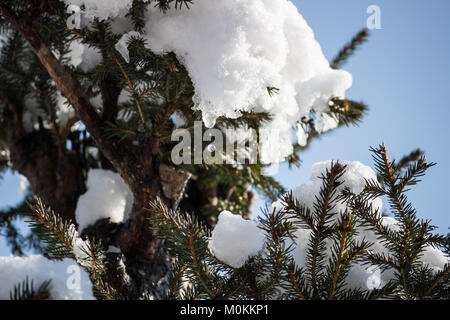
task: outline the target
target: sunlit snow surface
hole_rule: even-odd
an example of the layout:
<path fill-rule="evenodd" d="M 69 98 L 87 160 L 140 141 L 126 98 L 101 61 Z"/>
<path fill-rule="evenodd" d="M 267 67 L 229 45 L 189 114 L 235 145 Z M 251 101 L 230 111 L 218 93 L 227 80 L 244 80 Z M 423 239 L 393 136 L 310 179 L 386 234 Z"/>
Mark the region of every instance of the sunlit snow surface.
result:
<path fill-rule="evenodd" d="M 57 300 L 89 300 L 94 299 L 92 291 L 92 285 L 87 273 L 83 270 L 71 259 L 65 259 L 61 261 L 55 261 L 49 260 L 41 255 L 33 255 L 28 257 L 15 257 L 11 256 L 5 257 L 0 257 L 0 300 L 5 300 L 10 299 L 10 292 L 15 286 L 25 281 L 28 276 L 29 281 L 33 280 L 33 287 L 36 291 L 45 281 L 51 280 L 50 285 L 50 298 Z"/>
<path fill-rule="evenodd" d="M 328 101 L 334 97 L 343 98 L 347 89 L 352 85 L 352 77 L 347 71 L 331 69 L 311 29 L 291 1 L 283 0 L 229 0 L 225 1 L 197 0 L 189 8 L 171 9 L 164 13 L 150 4 L 142 37 L 147 41 L 150 49 L 159 54 L 174 52 L 187 69 L 195 87 L 194 108 L 202 111 L 203 120 L 206 126 L 212 127 L 219 116 L 234 118 L 241 116 L 241 111 L 270 112 L 275 120 L 263 126 L 261 134 L 261 160 L 266 163 L 279 162 L 292 153 L 292 134 L 297 122 L 313 110 L 318 113 L 318 130 L 322 132 L 335 128 L 337 121 L 321 114 L 329 110 Z M 66 0 L 67 4 L 85 5 L 87 21 L 94 15 L 102 19 L 111 18 L 113 31 L 124 34 L 132 31 L 125 17 L 131 1 L 108 1 L 108 6 L 100 5 L 102 1 L 84 0 Z M 74 58 L 83 69 L 90 69 L 93 64 L 84 60 L 96 60 L 99 54 L 93 51 L 74 50 Z M 128 61 L 128 53 L 125 47 L 129 37 L 125 35 L 116 46 L 124 59 Z M 270 96 L 267 87 L 279 88 L 278 93 Z"/>

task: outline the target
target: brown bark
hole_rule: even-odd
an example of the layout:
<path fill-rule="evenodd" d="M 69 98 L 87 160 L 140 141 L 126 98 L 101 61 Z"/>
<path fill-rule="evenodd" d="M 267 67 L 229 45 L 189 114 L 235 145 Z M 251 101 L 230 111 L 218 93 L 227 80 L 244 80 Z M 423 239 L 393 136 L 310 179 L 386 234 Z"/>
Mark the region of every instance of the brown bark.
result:
<path fill-rule="evenodd" d="M 6 144 L 10 152 L 10 159 L 14 169 L 26 177 L 29 181 L 33 193 L 41 198 L 65 218 L 74 221 L 75 206 L 79 195 L 85 191 L 85 187 L 82 172 L 82 156 L 78 153 L 71 150 L 67 150 L 55 142 L 51 132 L 43 128 L 27 134 L 22 124 L 21 107 L 10 105 L 2 112 L 5 119 Z"/>
<path fill-rule="evenodd" d="M 120 142 L 115 139 L 106 138 L 102 130 L 106 121 L 113 121 L 117 112 L 117 101 L 121 91 L 113 81 L 105 80 L 101 87 L 104 111 L 100 116 L 90 102 L 75 74 L 61 65 L 43 41 L 39 33 L 33 24 L 33 15 L 31 11 L 19 16 L 4 4 L 0 4 L 0 12 L 21 34 L 28 42 L 38 58 L 56 84 L 57 89 L 67 98 L 86 127 L 97 147 L 105 158 L 102 162 L 112 166 L 123 178 L 134 194 L 134 205 L 129 221 L 122 225 L 112 225 L 107 221 L 99 221 L 93 226 L 84 231 L 84 235 L 104 240 L 105 249 L 110 245 L 119 246 L 125 258 L 125 269 L 120 255 L 108 253 L 110 269 L 106 277 L 117 289 L 127 291 L 125 295 L 136 299 L 146 292 L 158 296 L 158 283 L 166 274 L 169 269 L 169 259 L 162 248 L 160 240 L 155 238 L 150 230 L 151 222 L 150 212 L 145 209 L 150 201 L 159 198 L 172 208 L 176 208 L 190 175 L 181 170 L 159 163 L 155 138 L 140 142 L 138 146 L 129 139 Z M 80 159 L 76 153 L 55 146 L 51 139 L 36 145 L 41 157 L 27 157 L 30 152 L 30 141 L 25 140 L 17 145 L 15 136 L 8 145 L 12 150 L 12 159 L 17 169 L 29 178 L 34 192 L 42 197 L 54 208 L 64 209 L 72 219 L 78 196 L 84 192 L 84 183 L 79 183 L 83 178 L 81 162 L 85 159 Z M 7 132 L 23 132 L 11 128 Z"/>

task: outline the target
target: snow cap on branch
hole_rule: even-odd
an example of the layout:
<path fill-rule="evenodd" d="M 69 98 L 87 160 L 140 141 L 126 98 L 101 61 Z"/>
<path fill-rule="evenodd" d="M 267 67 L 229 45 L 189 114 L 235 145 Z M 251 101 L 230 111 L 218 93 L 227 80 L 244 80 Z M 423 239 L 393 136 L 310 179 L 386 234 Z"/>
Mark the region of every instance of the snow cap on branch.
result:
<path fill-rule="evenodd" d="M 218 259 L 231 266 L 237 268 L 242 267 L 248 259 L 250 257 L 257 254 L 264 247 L 264 235 L 253 221 L 243 219 L 240 215 L 235 215 L 228 211 L 222 211 L 219 216 L 217 225 L 212 232 L 212 236 L 209 242 L 209 248 Z"/>
<path fill-rule="evenodd" d="M 337 189 L 338 194 L 347 187 L 351 190 L 350 191 L 357 194 L 363 191 L 365 184 L 365 179 L 370 180 L 377 181 L 377 177 L 373 169 L 365 165 L 358 161 L 339 161 L 340 164 L 346 167 L 344 175 L 339 180 L 343 182 Z M 312 167 L 312 172 L 308 183 L 300 185 L 300 186 L 292 190 L 292 194 L 297 201 L 312 210 L 316 195 L 320 194 L 320 190 L 323 181 L 320 177 L 325 174 L 327 169 L 330 169 L 332 160 L 315 163 Z M 373 208 L 381 211 L 382 207 L 382 200 L 378 198 L 372 201 Z M 339 202 L 333 211 L 345 210 L 346 206 L 344 202 Z M 271 206 L 278 208 L 278 209 L 282 208 L 282 203 L 280 199 Z"/>
<path fill-rule="evenodd" d="M 372 290 L 386 284 L 391 279 L 395 276 L 391 269 L 383 273 L 375 267 L 367 267 L 359 262 L 351 267 L 346 279 L 346 286 L 350 288 L 359 288 Z M 349 188 L 352 193 L 358 194 L 362 192 L 365 186 L 367 180 L 378 181 L 375 172 L 369 167 L 357 161 L 340 161 L 341 165 L 346 165 L 346 171 L 340 179 L 343 183 L 337 189 L 337 196 L 345 187 Z M 299 204 L 306 205 L 310 210 L 314 210 L 315 196 L 319 194 L 323 181 L 320 177 L 326 174 L 327 169 L 331 167 L 331 160 L 317 163 L 312 166 L 312 173 L 309 182 L 298 187 L 292 190 L 292 194 Z M 288 243 L 288 245 L 293 244 L 293 248 L 292 255 L 298 267 L 305 267 L 306 258 L 308 247 L 311 237 L 311 230 L 300 228 L 294 234 L 294 243 Z M 449 259 L 442 251 L 431 246 L 427 246 L 423 255 L 420 259 L 421 262 L 428 265 L 436 271 L 442 270 L 446 263 L 449 263 Z M 376 253 L 388 254 L 389 251 L 374 232 L 363 226 L 359 226 L 356 241 L 361 242 L 363 239 L 374 244 L 369 249 Z M 392 217 L 381 217 L 382 202 L 381 198 L 375 198 L 371 203 L 374 210 L 378 209 L 383 225 L 387 226 L 394 231 L 399 231 L 400 226 L 399 221 Z M 333 210 L 335 213 L 344 212 L 347 208 L 346 203 L 342 201 L 337 203 Z M 279 210 L 283 208 L 283 204 L 280 199 L 272 204 L 272 210 Z M 332 242 L 329 240 L 327 244 L 329 257 L 331 258 L 331 252 Z M 340 215 L 336 214 L 336 219 Z"/>
<path fill-rule="evenodd" d="M 150 8 L 145 29 L 151 49 L 156 53 L 175 52 L 187 69 L 195 86 L 195 108 L 202 111 L 205 126 L 212 127 L 219 116 L 234 118 L 241 116 L 241 111 L 268 112 L 274 116 L 274 121 L 264 126 L 263 131 L 282 130 L 277 136 L 284 136 L 282 140 L 277 139 L 278 151 L 262 153 L 262 161 L 268 163 L 280 161 L 292 152 L 292 129 L 303 116 L 308 116 L 312 110 L 321 113 L 330 111 L 328 103 L 331 98 L 338 97 L 343 98 L 346 90 L 352 85 L 352 77 L 347 71 L 331 69 L 311 29 L 290 0 L 235 0 L 221 1 L 197 0 L 190 10 L 170 10 L 166 13 L 162 13 L 156 8 Z M 277 94 L 269 95 L 267 88 L 274 87 L 279 89 Z M 331 129 L 329 121 L 323 127 L 323 131 Z M 267 141 L 268 148 L 273 146 L 272 141 Z M 265 135 L 269 139 L 273 135 L 269 133 Z"/>
<path fill-rule="evenodd" d="M 309 182 L 298 187 L 292 190 L 293 197 L 301 204 L 312 210 L 314 209 L 315 196 L 319 194 L 323 181 L 321 177 L 326 174 L 327 169 L 331 168 L 332 160 L 312 164 L 312 171 Z M 366 179 L 377 181 L 377 177 L 373 169 L 357 161 L 340 161 L 341 164 L 346 166 L 345 172 L 340 179 L 343 183 L 337 189 L 336 196 L 347 187 L 352 192 L 357 194 L 363 191 Z M 373 289 L 379 287 L 382 282 L 381 273 L 374 268 L 369 268 L 360 264 L 355 264 L 350 270 L 346 280 L 347 286 L 351 288 Z M 294 235 L 295 240 L 292 253 L 294 260 L 298 267 L 305 267 L 306 257 L 311 235 L 311 230 L 299 228 Z M 357 240 L 361 241 L 364 238 L 369 241 L 378 242 L 374 233 L 361 227 L 364 231 L 357 236 Z M 337 213 L 344 212 L 347 207 L 344 201 L 337 203 L 333 211 Z M 372 200 L 373 209 L 378 209 L 381 213 L 382 205 L 382 200 L 379 198 Z M 272 204 L 272 208 L 282 209 L 282 203 L 280 200 Z M 328 253 L 331 259 L 331 250 L 332 242 L 328 240 Z M 380 251 L 383 246 L 378 243 Z M 340 216 L 337 214 L 336 219 Z M 386 222 L 392 222 L 391 220 Z"/>
<path fill-rule="evenodd" d="M 80 7 L 83 6 L 85 7 L 84 13 L 88 19 L 93 20 L 97 18 L 100 20 L 104 20 L 109 18 L 124 17 L 127 13 L 132 4 L 133 0 L 109 0 L 105 1 L 93 0 L 64 0 L 67 5 L 75 5 Z"/>
<path fill-rule="evenodd" d="M 119 174 L 108 170 L 98 169 L 91 169 L 88 174 L 87 187 L 88 191 L 79 198 L 75 214 L 77 223 L 78 223 L 80 232 L 86 227 L 93 224 L 99 219 L 110 218 L 110 222 L 119 223 L 125 221 L 132 208 L 133 200 L 133 195 L 131 191 Z"/>
<path fill-rule="evenodd" d="M 172 9 L 162 13 L 156 6 L 149 5 L 142 35 L 151 50 L 157 54 L 174 52 L 187 69 L 195 87 L 194 108 L 201 111 L 206 127 L 212 127 L 218 117 L 238 118 L 242 112 L 270 112 L 274 121 L 264 124 L 261 130 L 261 161 L 265 163 L 278 163 L 293 152 L 292 143 L 293 129 L 299 121 L 313 111 L 317 113 L 318 131 L 323 132 L 335 128 L 339 122 L 325 114 L 330 111 L 329 104 L 331 98 L 344 98 L 345 92 L 352 84 L 352 77 L 348 72 L 331 68 L 314 36 L 313 32 L 292 2 L 287 0 L 233 0 L 221 1 L 197 0 L 190 8 Z M 123 21 L 132 0 L 109 1 L 106 7 L 101 1 L 87 0 L 65 0 L 69 4 L 84 5 L 87 18 L 96 16 L 102 19 L 112 18 L 112 24 L 120 26 L 117 31 L 124 34 L 116 46 L 125 60 L 129 61 L 129 54 L 126 45 L 130 35 L 137 35 L 135 31 L 129 34 L 127 24 Z M 86 69 L 92 68 L 92 63 L 86 64 L 92 54 L 84 54 L 82 66 Z M 276 94 L 270 94 L 268 88 L 277 88 Z"/>
<path fill-rule="evenodd" d="M 23 281 L 28 277 L 30 284 L 33 279 L 33 287 L 36 291 L 46 281 L 51 280 L 49 289 L 50 291 L 51 299 L 60 300 L 90 300 L 94 299 L 92 292 L 92 285 L 87 273 L 81 268 L 71 259 L 65 259 L 61 261 L 55 261 L 49 260 L 41 255 L 33 255 L 28 257 L 16 257 L 12 256 L 6 257 L 0 257 L 0 300 L 5 300 L 10 298 L 10 290 Z"/>

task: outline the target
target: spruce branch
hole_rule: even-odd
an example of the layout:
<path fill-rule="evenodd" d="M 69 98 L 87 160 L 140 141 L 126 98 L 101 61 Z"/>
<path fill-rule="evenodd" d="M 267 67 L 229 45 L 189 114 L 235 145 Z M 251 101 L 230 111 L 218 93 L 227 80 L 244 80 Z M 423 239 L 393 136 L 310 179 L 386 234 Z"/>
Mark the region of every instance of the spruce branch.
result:
<path fill-rule="evenodd" d="M 363 243 L 356 245 L 352 242 L 352 237 L 354 233 L 355 221 L 352 215 L 346 212 L 338 223 L 338 231 L 334 236 L 335 245 L 333 249 L 332 258 L 329 265 L 329 274 L 333 274 L 330 280 L 330 288 L 328 291 L 328 300 L 332 300 L 343 283 L 348 270 L 349 265 L 353 262 L 356 257 L 360 256 L 363 251 L 366 247 L 368 243 Z"/>
<path fill-rule="evenodd" d="M 145 14 L 147 10 L 148 2 L 141 0 L 133 0 L 132 5 L 128 12 L 126 16 L 130 18 L 133 22 L 135 30 L 140 31 L 144 28 L 145 24 Z"/>
<path fill-rule="evenodd" d="M 350 126 L 350 124 L 357 125 L 361 122 L 363 117 L 364 117 L 368 110 L 368 106 L 362 102 L 358 102 L 346 99 L 344 100 L 336 98 L 330 99 L 330 113 L 336 116 L 340 125 Z"/>
<path fill-rule="evenodd" d="M 347 199 L 349 205 L 361 220 L 362 225 L 370 228 L 378 237 L 381 243 L 389 250 L 385 253 L 367 252 L 367 263 L 374 265 L 385 271 L 390 270 L 394 271 L 396 276 L 392 283 L 396 288 L 394 293 L 397 297 L 409 299 L 425 299 L 430 297 L 436 286 L 443 288 L 440 283 L 448 277 L 448 267 L 437 273 L 423 265 L 420 259 L 427 246 L 436 247 L 442 246 L 446 240 L 444 236 L 433 234 L 435 227 L 431 225 L 429 221 L 418 219 L 416 211 L 406 197 L 407 187 L 417 184 L 425 173 L 435 163 L 427 163 L 424 157 L 418 152 L 414 152 L 399 165 L 389 160 L 385 145 L 381 144 L 378 148 L 371 148 L 380 183 L 373 181 L 366 181 L 366 185 L 362 193 L 358 195 L 353 195 L 346 189 L 342 196 Z M 370 200 L 382 195 L 386 196 L 390 204 L 390 208 L 398 221 L 398 231 L 394 231 L 389 226 L 382 224 L 382 217 L 379 212 L 372 210 Z M 416 161 L 412 160 L 416 156 Z"/>
<path fill-rule="evenodd" d="M 28 204 L 31 199 L 31 195 L 27 195 L 19 204 L 14 207 L 11 207 L 4 210 L 0 210 L 0 235 L 5 237 L 7 241 L 7 244 L 10 248 L 12 254 L 22 256 L 24 255 L 26 249 L 32 249 L 39 253 L 40 249 L 40 244 L 35 235 L 31 233 L 27 236 L 22 235 L 18 227 L 13 223 L 18 219 L 29 218 L 32 212 Z"/>
<path fill-rule="evenodd" d="M 60 61 L 56 59 L 50 48 L 34 25 L 30 22 L 38 18 L 39 14 L 32 18 L 34 6 L 20 16 L 19 14 L 5 4 L 1 2 L 0 7 L 0 12 L 8 22 L 16 28 L 28 42 L 44 68 L 55 82 L 57 88 L 68 100 L 75 110 L 99 148 L 108 159 L 122 173 L 125 178 L 131 178 L 133 175 L 129 172 L 129 168 L 124 167 L 123 163 L 132 163 L 134 156 L 132 152 L 124 152 L 124 146 L 117 141 L 110 139 L 105 139 L 103 132 L 103 122 L 100 116 L 90 102 L 75 73 L 62 65 Z"/>
<path fill-rule="evenodd" d="M 177 260 L 176 260 L 172 266 L 171 272 L 170 272 L 168 280 L 169 284 L 169 289 L 165 297 L 167 299 L 174 300 L 178 299 L 182 299 L 183 297 L 181 292 L 183 284 L 183 277 L 186 266 L 182 264 Z"/>
<path fill-rule="evenodd" d="M 183 4 L 188 10 L 189 8 L 189 4 L 193 4 L 193 0 L 154 0 L 156 3 L 157 1 L 156 6 L 161 10 L 164 12 L 165 12 L 170 9 L 172 4 L 173 4 L 175 9 L 179 10 L 183 8 Z"/>
<path fill-rule="evenodd" d="M 147 122 L 146 122 L 143 114 L 141 105 L 139 97 L 137 96 L 135 88 L 130 79 L 130 78 L 123 67 L 118 58 L 114 55 L 113 54 L 112 58 L 118 66 L 127 82 L 130 89 L 133 97 L 135 101 L 137 110 L 138 110 L 140 118 L 141 118 L 142 124 L 146 130 L 148 129 Z"/>
<path fill-rule="evenodd" d="M 336 194 L 337 193 L 336 188 L 343 183 L 339 180 L 344 173 L 345 167 L 338 163 L 332 163 L 330 171 L 327 169 L 326 173 L 322 175 L 323 184 L 322 185 L 319 194 L 315 196 L 316 200 L 314 204 L 313 216 L 315 229 L 313 230 L 309 246 L 307 252 L 307 273 L 312 286 L 314 290 L 314 295 L 318 294 L 319 271 L 324 267 L 324 259 L 326 255 L 325 250 L 325 240 L 329 235 L 329 230 L 327 225 L 335 214 L 331 211 L 333 210 L 337 199 Z"/>
<path fill-rule="evenodd" d="M 63 219 L 53 211 L 46 207 L 40 198 L 35 198 L 36 204 L 31 207 L 34 213 L 31 217 L 30 225 L 32 229 L 46 244 L 46 256 L 51 259 L 61 260 L 65 258 L 70 258 L 75 259 L 75 255 L 73 253 L 73 244 L 76 237 L 75 230 L 70 222 Z"/>
<path fill-rule="evenodd" d="M 43 201 L 39 198 L 36 198 L 36 204 L 31 206 L 34 213 L 31 217 L 31 226 L 35 233 L 47 244 L 45 256 L 51 259 L 61 260 L 66 258 L 70 258 L 74 260 L 88 273 L 94 288 L 94 294 L 101 299 L 116 299 L 121 298 L 121 295 L 107 283 L 102 279 L 107 269 L 105 263 L 105 255 L 100 243 L 87 240 L 83 241 L 79 237 L 74 225 L 69 221 L 64 220 L 52 210 L 44 205 Z"/>
<path fill-rule="evenodd" d="M 42 284 L 36 289 L 35 289 L 33 280 L 29 280 L 28 275 L 24 281 L 15 285 L 10 294 L 10 300 L 47 300 L 51 298 L 50 290 L 51 284 L 50 280 L 42 282 Z"/>
<path fill-rule="evenodd" d="M 406 155 L 399 160 L 396 164 L 396 170 L 398 171 L 402 171 L 402 170 L 407 168 L 412 164 L 417 161 L 419 161 L 420 158 L 424 156 L 424 152 L 420 149 L 418 149 L 411 151 L 410 154 Z"/>
<path fill-rule="evenodd" d="M 306 206 L 298 202 L 298 200 L 293 196 L 292 192 L 290 192 L 283 197 L 282 203 L 285 211 L 298 219 L 294 219 L 300 227 L 305 227 L 315 231 L 315 226 L 313 214 L 310 209 Z"/>
<path fill-rule="evenodd" d="M 360 45 L 366 41 L 369 35 L 369 31 L 365 28 L 356 34 L 349 43 L 345 45 L 333 60 L 332 64 L 331 62 L 331 67 L 334 69 L 338 69 L 356 50 Z"/>
<path fill-rule="evenodd" d="M 293 286 L 295 290 L 295 292 L 301 300 L 308 300 L 308 298 L 312 293 L 308 291 L 308 288 L 305 280 L 303 274 L 303 270 L 301 269 L 296 268 L 295 264 L 293 263 L 292 262 L 288 268 L 288 273 L 289 279 Z"/>
<path fill-rule="evenodd" d="M 293 222 L 289 220 L 289 214 L 286 210 L 271 209 L 273 210 L 266 209 L 263 215 L 258 218 L 260 224 L 260 228 L 266 235 L 266 257 L 261 259 L 261 269 L 254 273 L 255 278 L 257 274 L 264 274 L 265 281 L 253 281 L 249 281 L 249 286 L 251 290 L 251 297 L 255 299 L 261 299 L 265 297 L 276 297 L 282 295 L 279 289 L 285 287 L 284 283 L 288 273 L 288 267 L 291 262 L 292 245 L 287 246 L 286 239 L 293 239 L 293 234 L 297 228 Z"/>
<path fill-rule="evenodd" d="M 189 279 L 199 281 L 200 287 L 198 288 L 211 298 L 214 298 L 220 293 L 212 287 L 219 285 L 213 281 L 218 279 L 210 273 L 208 265 L 204 262 L 208 259 L 208 243 L 209 233 L 206 228 L 199 224 L 197 218 L 172 211 L 165 206 L 159 198 L 149 203 L 150 209 L 153 215 L 152 221 L 158 222 L 154 224 L 153 230 L 157 236 L 166 241 L 166 247 L 177 259 L 178 263 L 186 266 L 185 274 Z M 171 285 L 176 287 L 176 284 Z"/>

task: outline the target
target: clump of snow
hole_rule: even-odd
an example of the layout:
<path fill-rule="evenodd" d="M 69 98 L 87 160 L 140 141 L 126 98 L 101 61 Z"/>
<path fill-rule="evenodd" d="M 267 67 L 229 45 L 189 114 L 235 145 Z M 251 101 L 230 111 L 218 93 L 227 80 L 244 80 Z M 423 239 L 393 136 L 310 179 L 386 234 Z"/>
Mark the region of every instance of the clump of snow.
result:
<path fill-rule="evenodd" d="M 374 267 L 369 267 L 360 263 L 358 263 L 353 265 L 350 269 L 346 279 L 346 287 L 350 289 L 356 289 L 360 288 L 369 290 L 378 289 L 387 282 L 383 281 L 381 272 L 378 268 Z"/>
<path fill-rule="evenodd" d="M 297 132 L 296 130 L 297 138 L 297 143 L 301 146 L 306 146 L 308 141 L 308 134 L 301 124 L 297 124 Z"/>
<path fill-rule="evenodd" d="M 42 125 L 46 128 L 50 128 L 49 120 L 47 115 L 43 109 L 39 108 L 39 103 L 36 97 L 31 95 L 27 95 L 24 102 L 25 106 L 22 118 L 22 121 L 25 131 L 30 134 L 34 130 L 39 130 L 39 119 L 43 120 L 42 121 Z"/>
<path fill-rule="evenodd" d="M 78 39 L 71 42 L 69 46 L 70 52 L 66 55 L 69 60 L 69 64 L 76 68 L 78 68 L 84 72 L 87 72 L 91 70 L 96 66 L 102 61 L 102 56 L 99 50 L 93 47 L 83 43 L 80 39 Z"/>
<path fill-rule="evenodd" d="M 2 49 L 8 38 L 8 35 L 5 33 L 0 33 L 0 60 L 2 56 Z"/>
<path fill-rule="evenodd" d="M 83 62 L 83 58 L 84 46 L 81 40 L 75 40 L 70 42 L 69 47 L 69 51 L 70 51 L 68 55 L 69 57 L 69 63 L 75 67 L 79 65 Z"/>
<path fill-rule="evenodd" d="M 57 103 L 56 118 L 60 126 L 65 127 L 69 120 L 75 116 L 75 111 L 68 102 L 66 98 L 62 96 L 60 92 L 58 91 L 57 90 L 56 99 Z"/>
<path fill-rule="evenodd" d="M 352 192 L 357 194 L 363 191 L 365 184 L 365 179 L 369 180 L 378 181 L 375 172 L 369 167 L 357 161 L 340 161 L 341 165 L 346 165 L 346 170 L 340 180 L 344 183 L 336 189 L 338 195 L 346 186 Z M 317 163 L 312 166 L 312 173 L 309 182 L 294 189 L 292 193 L 298 202 L 313 210 L 313 205 L 315 200 L 315 196 L 319 194 L 323 181 L 320 177 L 326 173 L 326 170 L 331 168 L 332 161 L 326 161 Z M 346 279 L 346 285 L 351 288 L 358 288 L 371 289 L 378 288 L 382 283 L 382 276 L 378 269 L 356 264 L 352 266 Z M 295 262 L 298 267 L 305 267 L 305 261 L 309 242 L 311 235 L 311 230 L 299 228 L 294 235 L 295 241 L 292 254 Z M 357 241 L 361 241 L 364 237 L 369 241 L 378 242 L 374 233 L 365 229 L 365 232 L 358 234 Z M 335 213 L 344 212 L 347 207 L 345 202 L 339 202 L 334 209 Z M 379 198 L 372 200 L 373 209 L 378 209 L 381 213 L 382 205 L 382 200 Z M 328 253 L 331 259 L 331 253 L 332 241 L 327 241 Z M 272 207 L 280 209 L 282 205 L 280 201 L 274 203 Z M 381 250 L 382 245 L 378 243 Z"/>
<path fill-rule="evenodd" d="M 87 188 L 87 192 L 79 198 L 75 214 L 77 223 L 78 223 L 80 232 L 86 227 L 93 224 L 99 219 L 110 218 L 110 222 L 119 223 L 126 220 L 132 208 L 133 200 L 133 195 L 129 187 L 120 176 L 120 175 L 112 171 L 100 169 L 93 169 L 88 172 Z"/>
<path fill-rule="evenodd" d="M 65 259 L 61 261 L 55 261 L 49 260 L 41 255 L 33 255 L 28 257 L 17 257 L 13 256 L 5 257 L 0 257 L 0 300 L 5 300 L 10 298 L 10 292 L 17 284 L 21 283 L 28 277 L 30 282 L 33 280 L 34 289 L 38 289 L 41 284 L 45 281 L 51 280 L 50 289 L 51 299 L 58 300 L 90 300 L 94 299 L 92 292 L 92 285 L 87 273 L 76 265 L 72 259 Z M 77 279 L 77 275 L 81 276 Z"/>
<path fill-rule="evenodd" d="M 357 161 L 339 161 L 340 165 L 346 166 L 345 172 L 339 181 L 343 182 L 337 189 L 338 194 L 347 187 L 352 192 L 356 194 L 362 192 L 365 186 L 365 179 L 370 180 L 377 181 L 377 177 L 373 169 Z M 294 198 L 296 198 L 298 202 L 303 204 L 312 210 L 315 199 L 315 196 L 319 194 L 323 181 L 320 177 L 325 174 L 327 169 L 331 169 L 332 160 L 315 163 L 312 167 L 312 172 L 308 183 L 299 186 L 291 191 Z M 382 201 L 380 197 L 372 201 L 372 205 L 374 209 L 378 209 L 381 213 L 382 205 Z M 346 210 L 346 204 L 341 201 L 336 206 L 334 211 L 338 212 Z M 271 206 L 278 208 L 278 209 L 282 208 L 282 202 L 279 200 Z"/>
<path fill-rule="evenodd" d="M 444 254 L 441 250 L 430 245 L 428 245 L 425 249 L 421 258 L 420 257 L 420 262 L 421 262 L 431 268 L 436 272 L 443 270 L 443 269 L 445 265 L 450 263 L 450 258 Z"/>
<path fill-rule="evenodd" d="M 316 130 L 319 134 L 329 131 L 337 127 L 339 123 L 336 117 L 330 115 L 326 113 L 319 113 L 315 120 L 314 126 Z"/>
<path fill-rule="evenodd" d="M 74 224 L 71 224 L 69 228 L 69 232 L 72 236 L 72 252 L 78 264 L 86 268 L 92 268 L 92 260 L 90 247 L 89 240 L 84 240 L 80 237 L 78 232 Z"/>
<path fill-rule="evenodd" d="M 84 72 L 88 72 L 95 68 L 98 64 L 100 64 L 103 58 L 100 52 L 97 48 L 84 44 L 83 43 L 82 61 L 79 65 L 78 67 Z"/>
<path fill-rule="evenodd" d="M 273 136 L 270 131 L 277 129 L 282 131 L 275 138 L 284 137 L 277 145 L 279 152 L 274 152 L 278 159 L 268 152 L 261 160 L 268 162 L 279 161 L 291 152 L 291 132 L 297 121 L 313 110 L 320 113 L 329 111 L 328 101 L 334 97 L 343 97 L 346 90 L 352 85 L 352 76 L 345 71 L 331 69 L 318 44 L 311 29 L 290 0 L 253 0 L 243 1 L 237 0 L 219 1 L 197 0 L 190 10 L 170 10 L 165 14 L 154 8 L 149 9 L 147 23 L 145 28 L 151 49 L 156 53 L 175 52 L 187 68 L 195 86 L 195 108 L 202 111 L 205 126 L 212 127 L 219 116 L 234 118 L 241 116 L 241 111 L 270 112 L 275 118 L 274 122 L 265 125 L 263 129 L 269 132 L 265 135 L 268 140 Z M 279 89 L 278 94 L 268 95 L 267 87 L 275 87 Z M 273 146 L 272 140 L 267 142 L 268 149 Z"/>
<path fill-rule="evenodd" d="M 218 117 L 238 118 L 242 112 L 269 112 L 274 120 L 263 125 L 260 131 L 261 159 L 262 163 L 277 163 L 293 152 L 292 143 L 292 130 L 303 117 L 308 117 L 312 111 L 317 114 L 315 124 L 318 132 L 324 132 L 335 128 L 339 122 L 325 113 L 330 112 L 329 103 L 331 98 L 344 98 L 345 92 L 352 84 L 352 77 L 347 71 L 331 69 L 311 29 L 290 0 L 232 0 L 222 1 L 196 0 L 189 10 L 172 8 L 163 14 L 156 6 L 150 5 L 146 14 L 146 24 L 141 35 L 152 51 L 158 54 L 174 52 L 187 69 L 195 87 L 194 109 L 201 110 L 204 123 L 208 127 L 212 127 Z M 106 6 L 102 1 L 88 0 L 64 0 L 68 4 L 86 6 L 82 16 L 91 22 L 93 18 L 110 19 L 114 33 L 123 34 L 115 47 L 128 63 L 129 60 L 128 43 L 130 36 L 139 35 L 131 26 L 126 14 L 132 4 L 132 0 L 110 0 Z M 73 44 L 72 65 L 88 71 L 101 61 L 99 53 L 78 42 Z M 278 88 L 277 94 L 269 94 L 268 87 Z M 304 143 L 305 135 L 301 135 L 300 143 Z"/>
<path fill-rule="evenodd" d="M 176 128 L 179 128 L 185 125 L 186 125 L 186 120 L 182 113 L 177 111 L 178 112 L 174 112 L 171 116 L 171 118 Z"/>
<path fill-rule="evenodd" d="M 249 159 L 249 163 L 255 164 L 257 155 L 256 153 L 257 149 L 256 145 L 257 141 L 256 132 L 245 124 L 245 125 L 236 128 L 223 126 L 220 128 L 224 135 L 225 139 L 223 140 L 217 139 L 210 145 L 208 147 L 213 147 L 218 150 L 207 150 L 210 152 L 215 151 L 217 155 L 223 163 L 229 164 L 238 169 L 238 170 L 242 170 L 245 159 Z M 206 132 L 205 136 L 210 142 L 213 138 L 210 136 L 206 136 Z"/>
<path fill-rule="evenodd" d="M 20 174 L 20 180 L 19 193 L 22 195 L 24 195 L 30 186 L 30 184 L 27 178 L 24 176 Z"/>
<path fill-rule="evenodd" d="M 100 20 L 105 20 L 109 18 L 124 17 L 127 13 L 132 4 L 132 0 L 110 0 L 106 1 L 92 0 L 64 0 L 67 5 L 76 5 L 80 7 L 84 5 L 86 9 L 83 11 L 83 15 L 90 20 L 94 20 L 96 17 Z"/>
<path fill-rule="evenodd" d="M 261 251 L 264 245 L 264 235 L 253 221 L 243 219 L 240 215 L 235 215 L 228 211 L 222 211 L 218 218 L 218 222 L 211 234 L 212 236 L 209 242 L 209 248 L 216 257 L 225 263 L 235 268 L 241 268 L 250 257 L 257 254 Z"/>

